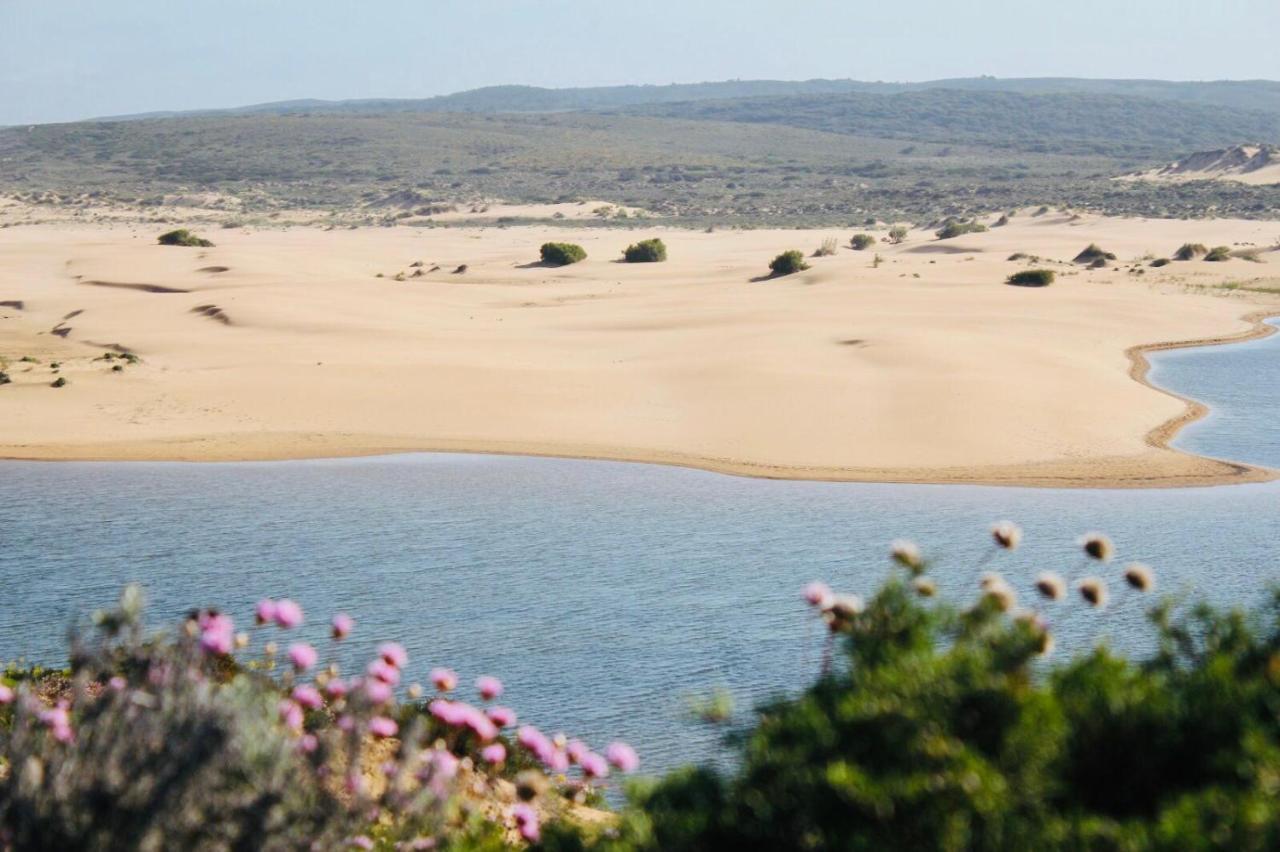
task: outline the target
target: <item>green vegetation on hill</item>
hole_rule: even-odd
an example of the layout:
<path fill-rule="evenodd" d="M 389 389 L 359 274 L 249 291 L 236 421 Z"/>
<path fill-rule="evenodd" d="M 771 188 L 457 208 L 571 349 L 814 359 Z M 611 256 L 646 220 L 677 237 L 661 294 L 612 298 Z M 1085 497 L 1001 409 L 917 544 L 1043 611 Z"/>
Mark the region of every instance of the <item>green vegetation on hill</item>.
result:
<path fill-rule="evenodd" d="M 986 225 L 976 222 L 967 222 L 956 220 L 948 220 L 935 234 L 939 240 L 950 239 L 967 234 L 986 232 L 988 229 Z"/>
<path fill-rule="evenodd" d="M 1041 287 L 1051 285 L 1055 279 L 1055 272 L 1051 270 L 1035 269 L 1021 271 L 1008 276 L 1007 283 L 1014 286 L 1035 287 Z"/>

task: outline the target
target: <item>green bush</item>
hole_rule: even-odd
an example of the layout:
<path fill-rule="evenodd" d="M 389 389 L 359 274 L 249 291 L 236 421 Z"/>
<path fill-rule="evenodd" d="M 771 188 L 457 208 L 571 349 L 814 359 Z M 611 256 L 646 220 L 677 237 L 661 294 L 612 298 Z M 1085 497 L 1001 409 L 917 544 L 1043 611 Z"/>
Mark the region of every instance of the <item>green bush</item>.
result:
<path fill-rule="evenodd" d="M 1227 246 L 1219 246 L 1210 250 L 1204 257 L 1204 261 L 1215 262 L 1223 262 L 1229 260 L 1231 256 L 1231 249 Z"/>
<path fill-rule="evenodd" d="M 667 258 L 667 249 L 663 241 L 658 238 L 646 239 L 627 247 L 623 252 L 625 263 L 664 262 Z"/>
<path fill-rule="evenodd" d="M 0 371 L 0 385 L 9 384 L 11 380 L 7 373 L 3 371 Z"/>
<path fill-rule="evenodd" d="M 587 257 L 586 251 L 580 246 L 575 244 L 547 242 L 541 246 L 540 253 L 542 262 L 554 266 L 568 265 L 582 261 Z"/>
<path fill-rule="evenodd" d="M 976 222 L 964 222 L 957 220 L 947 220 L 942 228 L 936 232 L 937 238 L 941 240 L 954 238 L 965 234 L 986 232 L 988 229 L 986 225 Z"/>
<path fill-rule="evenodd" d="M 750 729 L 734 734 L 740 757 L 732 769 L 685 769 L 634 795 L 647 832 L 633 847 L 680 852 L 703 849 L 1178 850 L 1280 849 L 1280 595 L 1254 619 L 1201 607 L 1175 620 L 1168 604 L 1153 610 L 1158 652 L 1144 663 L 1134 665 L 1101 646 L 1052 668 L 1043 664 L 1053 639 L 1040 615 L 1014 609 L 1015 590 L 1004 579 L 988 579 L 976 603 L 963 611 L 924 600 L 934 585 L 924 576 L 888 582 L 864 608 L 853 597 L 827 596 L 821 615 L 844 650 L 804 694 L 760 707 Z M 1036 609 L 1055 607 L 1053 618 L 1105 618 L 1085 601 L 1101 587 L 1083 580 L 1074 604 L 1042 598 Z M 1037 595 L 1029 580 L 1014 580 L 1025 594 Z"/>
<path fill-rule="evenodd" d="M 159 245 L 191 247 L 213 247 L 214 245 L 211 241 L 199 237 L 187 229 L 178 229 L 161 235 L 158 239 Z"/>
<path fill-rule="evenodd" d="M 1056 278 L 1054 270 L 1035 269 L 1021 271 L 1009 276 L 1006 283 L 1010 285 L 1029 287 L 1041 287 L 1051 285 Z"/>
<path fill-rule="evenodd" d="M 888 237 L 891 244 L 899 244 L 905 241 L 909 233 L 907 227 L 900 225 L 889 228 Z"/>
<path fill-rule="evenodd" d="M 803 253 L 798 250 L 789 250 L 780 254 L 771 261 L 769 268 L 774 276 L 784 276 L 808 269 L 809 265 L 805 261 Z"/>
<path fill-rule="evenodd" d="M 51 383 L 51 387 L 56 388 L 62 388 L 68 384 L 67 378 L 59 376 L 58 378 Z"/>
<path fill-rule="evenodd" d="M 877 241 L 873 235 L 865 233 L 854 234 L 850 241 L 850 245 L 854 250 L 863 251 L 876 245 Z"/>
<path fill-rule="evenodd" d="M 1096 264 L 1099 260 L 1103 261 L 1103 266 L 1108 261 L 1113 261 L 1117 258 L 1115 254 L 1104 250 L 1096 244 L 1091 243 L 1074 258 L 1072 262 L 1086 264 Z"/>
<path fill-rule="evenodd" d="M 1208 249 L 1205 245 L 1197 243 L 1184 243 L 1174 254 L 1174 259 L 1181 261 L 1188 261 L 1193 260 L 1197 257 L 1208 254 Z"/>

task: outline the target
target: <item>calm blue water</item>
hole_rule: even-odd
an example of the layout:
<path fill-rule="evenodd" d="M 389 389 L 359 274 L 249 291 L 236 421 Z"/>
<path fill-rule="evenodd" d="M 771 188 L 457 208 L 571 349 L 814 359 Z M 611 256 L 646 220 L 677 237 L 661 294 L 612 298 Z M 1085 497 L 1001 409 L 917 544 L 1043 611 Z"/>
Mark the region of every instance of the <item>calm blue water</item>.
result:
<path fill-rule="evenodd" d="M 112 602 L 125 582 L 141 581 L 150 593 L 153 620 L 171 620 L 192 605 L 220 605 L 247 622 L 254 600 L 263 595 L 296 597 L 312 617 L 303 634 L 318 641 L 329 613 L 345 609 L 359 621 L 347 659 L 364 658 L 378 639 L 395 638 L 407 645 L 420 680 L 431 665 L 451 664 L 469 681 L 484 672 L 507 681 L 509 702 L 530 722 L 584 736 L 597 745 L 615 735 L 634 742 L 651 770 L 713 755 L 715 736 L 685 719 L 685 698 L 723 684 L 743 705 L 804 684 L 816 670 L 821 636 L 796 595 L 803 582 L 820 577 L 845 590 L 870 593 L 889 570 L 885 547 L 893 537 L 912 537 L 936 560 L 940 587 L 966 599 L 984 568 L 1001 567 L 1024 588 L 1042 567 L 1081 575 L 1073 541 L 1080 532 L 1100 528 L 1116 539 L 1120 560 L 1140 559 L 1156 566 L 1162 590 L 1201 594 L 1221 603 L 1256 602 L 1280 576 L 1280 484 L 1182 490 L 1090 491 L 772 482 L 670 468 L 616 463 L 454 455 L 412 455 L 356 460 L 227 464 L 0 463 L 0 658 L 61 663 L 66 629 L 73 619 Z M 1215 405 L 1215 415 L 1182 436 L 1184 449 L 1280 467 L 1280 334 L 1261 342 L 1158 355 L 1154 378 Z M 1122 600 L 1102 617 L 1076 608 L 1056 621 L 1065 645 L 1079 647 L 1100 635 L 1131 648 L 1142 616 L 1138 600 Z M 1017 554 L 992 561 L 986 531 L 992 521 L 1008 517 L 1023 525 L 1027 539 Z"/>

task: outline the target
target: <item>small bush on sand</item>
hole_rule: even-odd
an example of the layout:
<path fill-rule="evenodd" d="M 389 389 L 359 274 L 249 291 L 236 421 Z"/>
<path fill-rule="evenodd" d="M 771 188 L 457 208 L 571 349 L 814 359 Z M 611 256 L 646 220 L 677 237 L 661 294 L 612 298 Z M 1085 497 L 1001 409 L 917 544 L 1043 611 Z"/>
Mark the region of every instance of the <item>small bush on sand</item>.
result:
<path fill-rule="evenodd" d="M 1091 243 L 1074 258 L 1073 262 L 1085 264 L 1094 264 L 1098 260 L 1107 261 L 1113 261 L 1117 258 L 1115 254 L 1104 250 L 1096 244 Z"/>
<path fill-rule="evenodd" d="M 1209 250 L 1205 245 L 1197 243 L 1184 243 L 1174 254 L 1174 259 L 1180 261 L 1189 261 L 1207 254 Z"/>
<path fill-rule="evenodd" d="M 948 220 L 936 234 L 937 238 L 941 240 L 950 239 L 967 234 L 986 232 L 988 229 L 986 225 L 976 222 L 965 222 L 957 220 Z"/>
<path fill-rule="evenodd" d="M 56 388 L 61 388 L 67 385 L 68 383 L 65 377 L 60 376 L 56 380 L 51 383 L 51 387 Z"/>
<path fill-rule="evenodd" d="M 200 237 L 186 229 L 178 229 L 161 235 L 158 239 L 159 245 L 190 247 L 212 247 L 215 245 L 210 241 Z"/>
<path fill-rule="evenodd" d="M 1051 270 L 1036 269 L 1020 271 L 1009 276 L 1006 283 L 1013 286 L 1034 287 L 1042 287 L 1047 286 L 1055 280 L 1055 272 Z"/>
<path fill-rule="evenodd" d="M 559 266 L 568 265 L 582 261 L 587 257 L 587 252 L 580 246 L 575 244 L 547 242 L 541 246 L 540 253 L 542 262 L 552 266 Z"/>
<path fill-rule="evenodd" d="M 838 246 L 836 238 L 826 238 L 814 252 L 813 257 L 835 256 Z"/>
<path fill-rule="evenodd" d="M 877 243 L 876 238 L 870 234 L 864 233 L 854 234 L 850 241 L 850 246 L 855 250 L 862 251 L 872 247 Z"/>
<path fill-rule="evenodd" d="M 1171 261 L 1167 258 L 1158 258 L 1151 261 L 1150 266 L 1155 268 L 1159 268 L 1168 265 Z"/>
<path fill-rule="evenodd" d="M 0 371 L 0 385 L 10 384 L 11 380 L 7 373 L 3 371 Z"/>
<path fill-rule="evenodd" d="M 1229 260 L 1231 256 L 1231 249 L 1227 246 L 1219 246 L 1212 249 L 1204 256 L 1204 260 L 1210 262 L 1223 262 Z"/>
<path fill-rule="evenodd" d="M 1006 214 L 1002 214 L 992 227 L 1003 227 L 1009 224 L 1009 216 Z"/>
<path fill-rule="evenodd" d="M 889 242 L 896 245 L 905 241 L 908 235 L 908 230 L 906 226 L 898 225 L 891 228 L 888 233 Z"/>
<path fill-rule="evenodd" d="M 627 247 L 623 253 L 625 262 L 631 263 L 664 262 L 667 258 L 667 249 L 663 241 L 657 237 L 651 239 L 643 240 Z"/>
<path fill-rule="evenodd" d="M 769 268 L 774 276 L 784 276 L 805 270 L 809 268 L 802 253 L 798 250 L 790 250 L 780 254 L 771 261 Z"/>

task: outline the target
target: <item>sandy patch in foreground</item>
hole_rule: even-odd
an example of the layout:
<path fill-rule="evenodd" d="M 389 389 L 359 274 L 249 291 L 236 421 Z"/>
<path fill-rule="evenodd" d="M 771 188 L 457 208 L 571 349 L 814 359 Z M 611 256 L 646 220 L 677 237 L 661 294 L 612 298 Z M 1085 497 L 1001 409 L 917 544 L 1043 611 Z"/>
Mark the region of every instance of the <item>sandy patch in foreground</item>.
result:
<path fill-rule="evenodd" d="M 1131 486 L 1195 484 L 1268 478 L 1269 472 L 1186 456 L 1160 445 L 1189 413 L 1187 402 L 1143 385 L 1129 351 L 1146 343 L 1231 338 L 1258 332 L 1249 316 L 1280 305 L 1280 295 L 1217 289 L 1226 280 L 1273 288 L 1280 254 L 1264 253 L 1265 263 L 1177 263 L 1136 276 L 1122 268 L 1088 271 L 1062 263 L 1093 241 L 1125 260 L 1169 255 L 1183 242 L 1271 247 L 1280 233 L 1277 222 L 1123 220 L 1023 214 L 1006 227 L 941 243 L 918 231 L 904 244 L 860 253 L 844 247 L 797 276 L 755 282 L 776 252 L 795 247 L 809 253 L 828 235 L 846 244 L 852 230 L 719 232 L 511 229 L 204 230 L 219 245 L 207 250 L 159 247 L 154 225 L 43 225 L 0 229 L 0 304 L 0 336 L 12 383 L 0 389 L 0 456 L 51 459 L 263 459 L 435 450 L 540 454 L 652 461 L 764 476 L 825 479 Z M 1043 290 L 1005 286 L 1012 251 L 1042 255 L 1061 277 Z M 539 243 L 549 239 L 580 241 L 591 255 L 584 263 L 557 270 L 533 265 Z M 622 246 L 653 233 L 667 240 L 671 259 L 663 265 L 616 264 Z M 137 353 L 142 362 L 115 372 L 99 356 L 110 347 Z M 49 361 L 58 361 L 69 385 L 53 390 Z"/>

